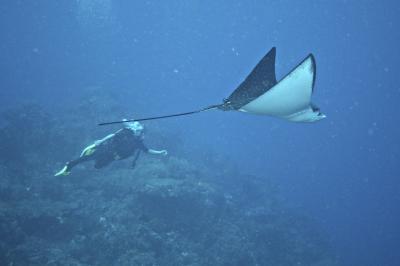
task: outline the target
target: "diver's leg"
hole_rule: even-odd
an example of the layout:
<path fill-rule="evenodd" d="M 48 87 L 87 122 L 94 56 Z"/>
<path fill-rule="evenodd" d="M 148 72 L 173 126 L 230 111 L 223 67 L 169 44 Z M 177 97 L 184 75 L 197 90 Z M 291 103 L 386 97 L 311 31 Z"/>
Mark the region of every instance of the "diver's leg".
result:
<path fill-rule="evenodd" d="M 65 166 L 59 172 L 55 174 L 55 176 L 64 175 L 68 175 L 70 172 L 72 168 L 81 163 L 84 162 L 95 159 L 92 157 L 94 156 L 82 156 L 77 159 L 67 162 Z"/>
<path fill-rule="evenodd" d="M 84 162 L 89 161 L 94 159 L 93 156 L 82 156 L 77 159 L 70 161 L 67 163 L 68 169 L 69 170 L 70 170 L 77 165 Z"/>
<path fill-rule="evenodd" d="M 68 175 L 70 172 L 72 168 L 81 163 L 84 162 L 91 160 L 94 160 L 97 152 L 97 146 L 94 142 L 94 144 L 90 145 L 83 150 L 79 158 L 78 159 L 67 162 L 65 166 L 59 172 L 55 174 L 55 176 L 64 175 Z"/>

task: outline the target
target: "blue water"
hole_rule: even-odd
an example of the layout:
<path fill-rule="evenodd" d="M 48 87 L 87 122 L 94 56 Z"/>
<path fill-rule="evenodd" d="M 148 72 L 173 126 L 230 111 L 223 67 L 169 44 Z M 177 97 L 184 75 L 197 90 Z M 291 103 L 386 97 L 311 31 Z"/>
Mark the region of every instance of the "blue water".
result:
<path fill-rule="evenodd" d="M 283 196 L 292 207 L 303 211 L 315 219 L 330 240 L 341 265 L 386 266 L 399 265 L 400 225 L 400 147 L 399 104 L 400 100 L 399 53 L 400 36 L 399 21 L 400 4 L 396 1 L 180 1 L 79 0 L 73 1 L 14 1 L 3 1 L 0 10 L 0 109 L 4 109 L 31 102 L 39 104 L 59 115 L 85 94 L 82 88 L 90 87 L 111 90 L 116 97 L 124 95 L 118 103 L 127 112 L 112 114 L 116 119 L 133 114 L 139 116 L 159 115 L 191 110 L 218 103 L 240 83 L 263 55 L 273 46 L 277 46 L 277 75 L 280 79 L 309 53 L 313 53 L 317 63 L 317 78 L 313 100 L 328 117 L 316 124 L 296 124 L 271 118 L 237 113 L 207 112 L 195 116 L 148 122 L 147 125 L 180 135 L 188 156 L 193 156 L 192 152 L 213 151 L 232 160 L 242 172 L 268 176 L 278 183 Z"/>

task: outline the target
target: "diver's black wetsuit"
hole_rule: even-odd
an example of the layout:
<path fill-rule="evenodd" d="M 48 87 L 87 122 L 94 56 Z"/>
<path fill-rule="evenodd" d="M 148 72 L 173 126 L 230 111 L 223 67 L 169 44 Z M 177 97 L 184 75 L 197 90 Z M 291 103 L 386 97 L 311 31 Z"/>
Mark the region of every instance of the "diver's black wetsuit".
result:
<path fill-rule="evenodd" d="M 95 151 L 90 155 L 85 156 L 85 155 L 75 160 L 73 160 L 67 163 L 68 171 L 70 171 L 76 165 L 86 161 L 95 160 L 95 168 L 98 169 L 102 168 L 108 165 L 112 162 L 116 160 L 120 160 L 125 159 L 133 155 L 135 155 L 134 159 L 132 163 L 132 167 L 134 167 L 137 160 L 141 151 L 147 152 L 148 150 L 144 143 L 142 138 L 135 135 L 133 131 L 127 128 L 123 128 L 115 133 L 112 137 L 106 140 L 95 147 Z"/>

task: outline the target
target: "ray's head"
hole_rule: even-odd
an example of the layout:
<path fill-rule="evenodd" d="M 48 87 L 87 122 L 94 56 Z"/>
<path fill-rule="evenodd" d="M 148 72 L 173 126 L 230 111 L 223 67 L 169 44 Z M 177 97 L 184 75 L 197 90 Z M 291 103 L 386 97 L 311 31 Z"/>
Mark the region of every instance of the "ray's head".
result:
<path fill-rule="evenodd" d="M 311 103 L 310 105 L 312 112 L 310 112 L 309 119 L 310 120 L 305 122 L 314 122 L 326 118 L 326 115 L 321 112 L 319 106 L 318 108 L 315 104 Z"/>
<path fill-rule="evenodd" d="M 323 119 L 326 118 L 326 115 L 322 113 L 318 110 L 319 111 L 315 111 L 307 113 L 307 116 L 305 116 L 303 121 L 306 122 L 315 122 Z"/>
<path fill-rule="evenodd" d="M 326 115 L 322 113 L 318 107 L 311 103 L 311 105 L 307 108 L 301 111 L 292 114 L 288 116 L 284 117 L 290 121 L 295 122 L 315 122 L 323 119 L 326 118 Z"/>

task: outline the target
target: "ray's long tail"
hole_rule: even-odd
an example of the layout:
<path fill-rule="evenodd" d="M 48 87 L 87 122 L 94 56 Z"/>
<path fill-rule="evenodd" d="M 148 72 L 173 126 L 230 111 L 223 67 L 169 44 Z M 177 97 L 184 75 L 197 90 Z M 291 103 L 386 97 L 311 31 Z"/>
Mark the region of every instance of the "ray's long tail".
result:
<path fill-rule="evenodd" d="M 198 113 L 215 109 L 219 108 L 224 104 L 218 104 L 216 105 L 211 105 L 207 107 L 197 110 L 193 111 L 180 113 L 168 115 L 159 116 L 143 118 L 133 119 L 123 120 L 107 122 L 100 123 L 97 125 L 102 126 L 107 125 L 118 124 L 126 122 L 131 122 L 138 121 L 136 122 L 145 121 L 160 119 L 175 117 L 182 116 L 190 115 Z"/>

